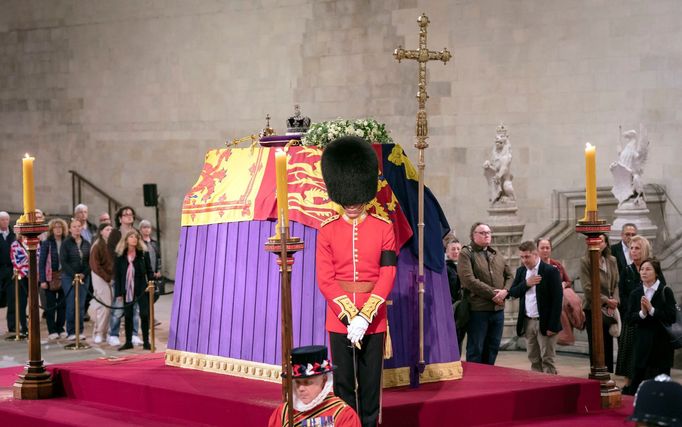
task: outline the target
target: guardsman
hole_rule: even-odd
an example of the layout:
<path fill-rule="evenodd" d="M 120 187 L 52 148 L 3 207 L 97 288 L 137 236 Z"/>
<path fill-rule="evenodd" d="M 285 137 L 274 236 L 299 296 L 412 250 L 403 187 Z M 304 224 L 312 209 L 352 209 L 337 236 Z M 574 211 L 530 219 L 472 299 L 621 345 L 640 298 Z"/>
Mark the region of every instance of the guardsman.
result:
<path fill-rule="evenodd" d="M 337 367 L 334 384 L 335 393 L 357 411 L 364 427 L 377 426 L 380 409 L 381 378 L 387 321 L 386 300 L 393 287 L 396 272 L 397 252 L 393 229 L 391 222 L 366 211 L 366 206 L 376 196 L 379 170 L 377 157 L 370 143 L 356 137 L 342 137 L 332 142 L 324 149 L 321 159 L 322 174 L 330 199 L 343 207 L 343 214 L 334 216 L 324 222 L 318 233 L 316 255 L 318 285 L 327 302 L 326 327 L 329 333 L 332 358 Z"/>

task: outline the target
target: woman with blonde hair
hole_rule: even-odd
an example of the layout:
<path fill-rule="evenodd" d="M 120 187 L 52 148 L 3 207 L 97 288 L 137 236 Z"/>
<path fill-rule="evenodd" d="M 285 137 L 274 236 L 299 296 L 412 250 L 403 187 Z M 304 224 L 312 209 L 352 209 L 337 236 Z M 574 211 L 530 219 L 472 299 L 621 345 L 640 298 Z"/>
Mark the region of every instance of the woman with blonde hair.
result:
<path fill-rule="evenodd" d="M 116 246 L 116 257 L 114 265 L 114 294 L 120 305 L 123 304 L 124 308 L 126 341 L 118 350 L 125 350 L 133 348 L 132 336 L 133 332 L 133 325 L 134 305 L 136 301 L 140 309 L 140 315 L 143 338 L 143 349 L 151 350 L 149 339 L 149 300 L 143 296 L 149 280 L 153 280 L 153 271 L 148 253 L 137 230 L 129 230 Z"/>
<path fill-rule="evenodd" d="M 618 339 L 618 353 L 615 374 L 624 376 L 626 381 L 624 391 L 628 388 L 633 372 L 632 360 L 635 326 L 631 321 L 628 304 L 630 294 L 637 288 L 641 286 L 641 280 L 639 272 L 642 262 L 651 257 L 651 245 L 647 239 L 640 235 L 636 235 L 631 238 L 629 245 L 629 253 L 632 263 L 624 267 L 620 273 L 619 288 L 620 300 L 622 303 L 619 309 L 623 325 L 622 332 Z"/>
<path fill-rule="evenodd" d="M 61 272 L 62 268 L 60 258 L 63 243 L 65 239 L 68 228 L 67 222 L 60 218 L 56 218 L 51 220 L 48 224 L 48 230 L 46 234 L 46 239 L 41 242 L 40 249 L 40 254 L 38 266 L 40 287 L 44 290 L 46 299 L 45 306 L 45 316 L 48 329 L 48 340 L 54 340 L 60 338 L 66 338 L 66 333 L 64 330 L 66 309 L 64 303 L 65 294 L 61 284 Z"/>

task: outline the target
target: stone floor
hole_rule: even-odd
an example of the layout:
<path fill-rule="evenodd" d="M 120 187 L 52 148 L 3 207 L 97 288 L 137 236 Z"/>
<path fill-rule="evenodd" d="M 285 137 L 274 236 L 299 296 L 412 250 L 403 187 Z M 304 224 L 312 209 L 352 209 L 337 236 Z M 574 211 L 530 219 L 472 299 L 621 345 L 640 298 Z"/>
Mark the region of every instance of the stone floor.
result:
<path fill-rule="evenodd" d="M 92 346 L 88 349 L 78 350 L 66 350 L 63 346 L 69 343 L 65 340 L 53 341 L 46 341 L 47 332 L 45 322 L 41 322 L 42 350 L 42 356 L 46 364 L 50 364 L 92 359 L 103 357 L 117 357 L 123 353 L 130 354 L 141 354 L 146 352 L 138 345 L 132 350 L 120 352 L 114 347 L 104 344 L 96 345 L 92 343 L 92 321 L 85 323 L 86 342 Z M 589 372 L 589 359 L 584 355 L 566 352 L 559 352 L 557 359 L 557 365 L 560 375 L 586 378 Z M 156 340 L 156 351 L 161 352 L 165 351 L 168 335 L 168 331 L 172 300 L 172 294 L 161 297 L 155 305 L 156 318 L 162 323 L 155 328 Z M 27 346 L 26 341 L 17 342 L 0 339 L 0 367 L 23 365 L 27 358 Z M 500 351 L 496 365 L 527 370 L 529 366 L 525 351 Z M 0 312 L 0 331 L 6 338 L 6 309 L 2 308 Z M 677 381 L 682 383 L 682 370 L 674 369 L 671 376 Z M 623 384 L 623 377 L 614 377 L 619 386 Z M 120 333 L 124 334 L 122 325 Z"/>

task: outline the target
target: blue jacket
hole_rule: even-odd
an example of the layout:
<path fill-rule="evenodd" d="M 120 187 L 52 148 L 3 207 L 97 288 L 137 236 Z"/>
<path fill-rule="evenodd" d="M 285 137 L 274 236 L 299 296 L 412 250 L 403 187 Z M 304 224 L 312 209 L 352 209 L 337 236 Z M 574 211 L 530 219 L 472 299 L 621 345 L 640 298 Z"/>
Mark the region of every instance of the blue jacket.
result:
<path fill-rule="evenodd" d="M 58 271 L 60 265 L 59 254 L 56 239 L 52 236 L 41 242 L 40 247 L 40 256 L 38 265 L 39 275 L 39 283 L 47 282 L 46 273 L 48 250 L 50 254 L 51 270 L 54 271 Z M 65 240 L 62 240 L 62 245 Z"/>

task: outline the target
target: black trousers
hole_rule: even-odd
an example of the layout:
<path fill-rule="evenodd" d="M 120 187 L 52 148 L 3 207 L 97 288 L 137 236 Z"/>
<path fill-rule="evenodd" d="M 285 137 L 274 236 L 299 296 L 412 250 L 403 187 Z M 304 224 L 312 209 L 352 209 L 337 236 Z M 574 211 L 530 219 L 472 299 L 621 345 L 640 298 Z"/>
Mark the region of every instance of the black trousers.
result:
<path fill-rule="evenodd" d="M 613 346 L 614 338 L 609 333 L 609 327 L 604 325 L 602 321 L 602 328 L 604 347 L 604 355 L 605 365 L 609 373 L 614 373 L 614 367 Z M 591 364 L 594 365 L 592 357 L 593 353 L 592 346 L 592 310 L 584 310 L 586 318 L 586 329 L 588 336 L 588 346 Z"/>
<path fill-rule="evenodd" d="M 362 348 L 359 350 L 351 345 L 345 334 L 330 332 L 330 342 L 332 357 L 332 363 L 337 366 L 334 372 L 334 393 L 354 409 L 359 409 L 358 413 L 363 427 L 377 427 L 380 405 L 380 399 L 385 333 L 365 335 L 361 342 Z M 356 406 L 355 383 L 356 376 L 358 384 L 358 401 Z"/>
<path fill-rule="evenodd" d="M 28 278 L 23 278 L 18 280 L 19 288 L 19 310 L 20 332 L 25 334 L 28 333 L 26 312 L 28 293 Z M 6 289 L 7 295 L 7 324 L 9 332 L 16 332 L 15 305 L 15 285 L 13 279 L 10 286 Z"/>
<path fill-rule="evenodd" d="M 143 334 L 143 343 L 149 343 L 149 299 L 146 294 L 142 294 L 137 300 L 139 307 L 142 334 Z M 134 308 L 134 304 L 131 304 L 124 307 L 125 331 L 126 343 L 132 343 Z"/>

